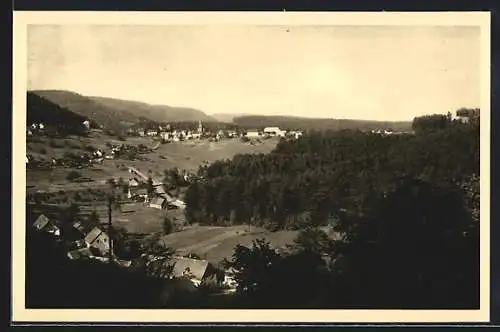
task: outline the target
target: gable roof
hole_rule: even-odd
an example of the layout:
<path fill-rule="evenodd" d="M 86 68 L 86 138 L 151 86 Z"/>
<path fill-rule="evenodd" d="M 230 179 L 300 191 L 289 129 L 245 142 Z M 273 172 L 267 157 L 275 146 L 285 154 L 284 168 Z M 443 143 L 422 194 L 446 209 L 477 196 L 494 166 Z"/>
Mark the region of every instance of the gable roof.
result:
<path fill-rule="evenodd" d="M 163 186 L 164 185 L 159 185 L 155 187 L 155 189 L 156 193 L 161 194 L 166 194 L 166 192 Z"/>
<path fill-rule="evenodd" d="M 136 182 L 134 183 L 140 184 L 141 182 L 140 180 L 135 177 L 129 179 L 129 183 L 133 183 Z"/>
<path fill-rule="evenodd" d="M 90 244 L 94 242 L 101 234 L 102 233 L 107 236 L 100 228 L 96 227 L 94 227 L 85 237 L 85 241 Z"/>
<path fill-rule="evenodd" d="M 43 214 L 41 214 L 36 220 L 33 225 L 36 228 L 40 230 L 42 229 L 49 224 L 50 221 L 48 217 L 47 217 Z"/>
<path fill-rule="evenodd" d="M 85 231 L 85 227 L 81 224 L 83 223 L 76 221 L 78 222 L 74 222 L 72 226 L 77 230 L 82 233 L 86 232 Z"/>
<path fill-rule="evenodd" d="M 176 257 L 172 259 L 171 264 L 173 263 L 174 265 L 172 273 L 174 277 L 178 278 L 184 276 L 184 272 L 187 271 L 194 276 L 197 280 L 202 280 L 205 275 L 209 262 L 205 260 L 200 260 L 182 257 Z"/>
<path fill-rule="evenodd" d="M 148 192 L 146 188 L 136 187 L 129 187 L 130 192 L 131 194 L 140 195 L 146 195 Z"/>

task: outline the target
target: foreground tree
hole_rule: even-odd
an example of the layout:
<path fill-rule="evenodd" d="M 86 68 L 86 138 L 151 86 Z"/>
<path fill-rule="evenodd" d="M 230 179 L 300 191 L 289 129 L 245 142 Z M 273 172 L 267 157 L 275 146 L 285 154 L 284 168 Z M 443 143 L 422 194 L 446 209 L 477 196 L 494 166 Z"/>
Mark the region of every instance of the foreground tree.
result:
<path fill-rule="evenodd" d="M 465 198 L 463 192 L 454 187 L 440 187 L 417 180 L 408 179 L 382 201 L 381 205 L 362 216 L 346 216 L 344 222 L 339 224 L 338 231 L 346 234 L 345 238 L 335 244 L 333 251 L 336 258 L 343 257 L 342 264 L 337 265 L 336 275 L 338 283 L 334 300 L 345 305 L 372 308 L 473 308 L 478 306 L 479 240 L 476 223 L 464 203 Z"/>
<path fill-rule="evenodd" d="M 225 266 L 235 270 L 235 278 L 238 283 L 237 293 L 244 306 L 254 308 L 311 308 L 320 306 L 321 290 L 326 284 L 328 274 L 323 261 L 317 253 L 306 251 L 290 254 L 279 254 L 265 241 L 261 239 L 254 241 L 251 248 L 236 246 L 231 262 L 226 260 Z"/>

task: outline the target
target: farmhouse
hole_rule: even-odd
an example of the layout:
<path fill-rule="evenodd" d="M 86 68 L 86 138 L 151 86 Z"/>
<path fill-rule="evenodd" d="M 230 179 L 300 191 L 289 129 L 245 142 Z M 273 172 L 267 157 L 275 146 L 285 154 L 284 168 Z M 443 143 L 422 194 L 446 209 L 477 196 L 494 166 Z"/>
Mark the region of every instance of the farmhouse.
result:
<path fill-rule="evenodd" d="M 167 202 L 165 198 L 160 197 L 156 197 L 149 203 L 149 207 L 160 209 L 166 209 L 167 207 Z"/>
<path fill-rule="evenodd" d="M 148 136 L 157 136 L 158 134 L 159 133 L 155 130 L 148 130 L 147 133 Z"/>
<path fill-rule="evenodd" d="M 169 199 L 167 198 L 168 209 L 169 208 L 185 209 L 186 205 L 185 202 L 182 201 L 178 199 L 173 198 Z"/>
<path fill-rule="evenodd" d="M 281 132 L 280 128 L 276 127 L 268 127 L 264 128 L 264 133 L 272 136 L 276 136 Z"/>
<path fill-rule="evenodd" d="M 175 278 L 179 278 L 184 277 L 189 279 L 197 286 L 203 283 L 222 283 L 224 279 L 223 271 L 216 269 L 212 264 L 205 260 L 201 260 L 183 257 L 174 257 L 168 264 L 173 264 L 172 277 Z"/>
<path fill-rule="evenodd" d="M 129 179 L 128 184 L 129 187 L 136 187 L 140 185 L 141 183 L 138 179 L 134 177 L 134 178 Z"/>
<path fill-rule="evenodd" d="M 81 248 L 69 251 L 67 254 L 67 256 L 70 260 L 74 260 L 88 258 L 92 257 L 93 255 L 92 250 L 91 252 L 90 248 L 84 247 L 85 248 Z"/>
<path fill-rule="evenodd" d="M 288 134 L 289 136 L 295 138 L 293 139 L 298 139 L 304 134 L 300 131 L 292 131 L 288 132 Z"/>
<path fill-rule="evenodd" d="M 77 221 L 72 224 L 72 228 L 80 234 L 83 235 L 85 234 L 85 228 L 82 224 L 82 223 Z"/>
<path fill-rule="evenodd" d="M 43 231 L 52 234 L 56 236 L 60 236 L 60 230 L 58 226 L 47 217 L 43 214 L 41 214 L 36 220 L 33 225 L 33 227 L 39 231 Z"/>
<path fill-rule="evenodd" d="M 85 240 L 89 247 L 98 249 L 101 254 L 105 254 L 109 252 L 110 248 L 110 243 L 109 245 L 110 240 L 108 235 L 104 231 L 97 227 L 95 227 L 86 235 Z"/>
<path fill-rule="evenodd" d="M 455 119 L 463 123 L 469 123 L 470 121 L 470 117 L 467 115 L 458 115 L 458 113 Z"/>
<path fill-rule="evenodd" d="M 130 187 L 129 186 L 127 196 L 129 199 L 136 198 L 142 198 L 147 199 L 148 197 L 148 193 L 146 188 Z"/>
<path fill-rule="evenodd" d="M 160 132 L 160 135 L 161 139 L 165 140 L 166 141 L 168 140 L 173 136 L 172 133 L 168 132 Z"/>
<path fill-rule="evenodd" d="M 99 157 L 99 158 L 103 156 L 103 152 L 102 151 L 98 149 L 99 150 L 94 151 L 93 154 L 94 156 Z"/>

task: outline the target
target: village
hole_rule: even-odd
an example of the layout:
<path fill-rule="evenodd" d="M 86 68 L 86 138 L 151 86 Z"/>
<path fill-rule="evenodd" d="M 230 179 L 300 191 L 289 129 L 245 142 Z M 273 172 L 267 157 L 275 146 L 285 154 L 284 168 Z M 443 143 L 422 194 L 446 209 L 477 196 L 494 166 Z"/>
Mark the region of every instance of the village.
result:
<path fill-rule="evenodd" d="M 70 261 L 81 260 L 91 260 L 104 264 L 112 264 L 124 269 L 132 269 L 143 268 L 153 277 L 160 277 L 168 279 L 176 279 L 181 278 L 188 279 L 194 287 L 207 286 L 216 286 L 220 294 L 229 294 L 236 291 L 237 284 L 233 277 L 234 272 L 213 263 L 190 254 L 182 256 L 176 254 L 164 256 L 154 251 L 148 252 L 147 248 L 137 257 L 126 259 L 119 257 L 114 250 L 114 242 L 120 241 L 120 235 L 113 234 L 108 225 L 95 226 L 89 229 L 81 221 L 75 221 L 68 225 L 55 218 L 49 218 L 44 214 L 40 214 L 32 225 L 33 231 L 43 233 L 51 237 L 55 245 L 62 246 L 67 253 L 67 257 Z"/>
<path fill-rule="evenodd" d="M 122 204 L 130 209 L 126 219 L 115 214 L 115 225 L 123 226 L 134 234 L 134 223 L 143 223 L 145 219 L 170 217 L 174 216 L 175 223 L 172 227 L 172 232 L 181 232 L 186 229 L 184 214 L 186 204 L 183 199 L 185 187 L 194 182 L 203 180 L 202 175 L 192 169 L 174 169 L 177 184 L 168 183 L 160 175 L 142 167 L 151 157 L 159 154 L 160 147 L 172 144 L 195 144 L 203 142 L 210 144 L 222 144 L 236 139 L 241 144 L 259 145 L 262 141 L 287 139 L 298 140 L 304 133 L 300 130 L 287 130 L 270 126 L 259 129 L 211 131 L 203 126 L 202 121 L 198 121 L 196 130 L 172 129 L 176 124 L 151 126 L 147 129 L 139 126 L 132 127 L 127 130 L 127 139 L 120 138 L 108 141 L 99 147 L 88 145 L 84 147 L 84 153 L 66 152 L 61 156 L 42 160 L 38 159 L 28 152 L 26 159 L 27 170 L 46 169 L 72 169 L 65 178 L 70 182 L 60 188 L 59 193 L 73 190 L 83 190 L 96 181 L 91 177 L 82 176 L 76 171 L 90 170 L 123 160 L 126 164 L 116 165 L 121 170 L 127 170 L 127 176 L 122 172 L 109 165 L 110 170 L 114 169 L 110 178 L 98 182 L 97 188 L 106 191 L 111 187 L 120 189 Z M 140 265 L 156 264 L 161 261 L 169 272 L 163 276 L 169 279 L 187 277 L 195 287 L 211 282 L 217 285 L 224 294 L 235 292 L 237 285 L 232 276 L 235 271 L 228 271 L 212 261 L 200 258 L 198 253 L 182 250 L 167 257 L 145 251 L 140 256 L 133 259 L 121 259 L 114 253 L 113 242 L 119 240 L 109 234 L 111 227 L 111 205 L 106 212 L 106 202 L 88 205 L 76 202 L 80 210 L 88 212 L 84 218 L 76 216 L 70 222 L 71 226 L 63 225 L 56 215 L 49 217 L 41 212 L 32 224 L 35 230 L 49 234 L 58 242 L 63 243 L 69 260 L 93 260 L 108 264 L 115 264 L 127 269 Z M 33 123 L 27 129 L 28 138 L 44 137 L 47 133 L 44 123 Z M 96 206 L 101 206 L 98 223 L 88 226 L 84 221 L 89 219 L 91 214 L 95 212 Z M 81 124 L 89 134 L 102 133 L 102 129 L 92 129 L 89 121 L 85 121 Z M 399 133 L 387 130 L 371 130 L 375 134 L 390 135 Z M 165 157 L 160 154 L 158 162 L 165 163 Z M 235 232 L 243 236 L 248 231 L 244 230 Z M 130 144 L 135 137 L 139 144 Z M 36 189 L 35 196 L 44 192 Z M 51 146 L 58 147 L 53 142 L 49 141 Z M 179 180 L 184 186 L 179 187 Z M 135 214 L 137 219 L 130 219 Z M 78 184 L 84 187 L 73 187 Z M 157 210 L 161 214 L 153 214 Z"/>
<path fill-rule="evenodd" d="M 126 269 L 141 265 L 154 264 L 160 260 L 171 273 L 164 274 L 164 278 L 187 278 L 197 287 L 211 282 L 217 285 L 224 294 L 236 291 L 236 283 L 232 277 L 233 272 L 225 270 L 212 262 L 199 258 L 196 254 L 188 253 L 166 257 L 156 254 L 142 253 L 140 257 L 128 260 L 120 258 L 114 253 L 113 242 L 119 240 L 109 234 L 111 227 L 106 221 L 106 213 L 101 213 L 99 222 L 90 227 L 81 217 L 76 217 L 68 224 L 55 215 L 40 213 L 32 223 L 33 230 L 49 234 L 54 241 L 64 246 L 69 260 L 92 260 L 107 264 L 114 264 Z M 224 140 L 236 139 L 253 144 L 260 139 L 280 138 L 297 139 L 301 137 L 303 131 L 289 131 L 274 127 L 267 127 L 262 129 L 240 131 L 232 130 L 220 130 L 212 132 L 204 128 L 200 120 L 197 130 L 170 130 L 170 126 L 145 129 L 140 127 L 126 131 L 128 136 L 150 139 L 154 146 L 150 148 L 144 144 L 135 145 L 124 143 L 119 144 L 106 142 L 106 148 L 85 147 L 85 153 L 67 152 L 60 158 L 53 156 L 49 160 L 37 158 L 28 152 L 26 158 L 27 169 L 72 169 L 66 178 L 69 182 L 67 190 L 71 184 L 79 184 L 87 185 L 93 182 L 92 178 L 77 175 L 77 170 L 91 169 L 116 160 L 142 160 L 144 154 L 154 154 L 157 148 L 162 144 L 204 140 L 214 143 Z M 181 216 L 187 204 L 182 200 L 182 191 L 175 196 L 161 178 L 131 165 L 127 166 L 128 178 L 122 176 L 109 179 L 99 188 L 106 188 L 110 185 L 123 189 L 124 205 L 162 211 L 162 215 L 174 213 Z M 44 137 L 47 127 L 42 123 L 33 123 L 27 129 L 27 137 Z M 185 184 L 202 180 L 194 171 L 180 170 L 178 175 Z M 91 129 L 89 120 L 81 124 L 89 132 L 99 132 L 99 130 Z M 85 204 L 81 204 L 78 209 L 85 210 Z M 37 190 L 34 194 L 43 192 Z M 27 202 L 29 206 L 34 202 Z M 177 231 L 183 227 L 176 227 Z"/>

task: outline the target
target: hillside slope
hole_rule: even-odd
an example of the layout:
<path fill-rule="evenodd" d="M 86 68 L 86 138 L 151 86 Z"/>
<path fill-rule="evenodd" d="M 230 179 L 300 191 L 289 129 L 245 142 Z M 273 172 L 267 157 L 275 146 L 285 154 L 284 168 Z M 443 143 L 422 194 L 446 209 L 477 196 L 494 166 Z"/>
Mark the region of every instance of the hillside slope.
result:
<path fill-rule="evenodd" d="M 39 96 L 75 113 L 93 120 L 95 122 L 107 128 L 116 129 L 135 123 L 138 119 L 137 116 L 128 112 L 101 104 L 87 97 L 80 94 L 68 91 L 58 90 L 37 90 L 31 92 Z"/>
<path fill-rule="evenodd" d="M 30 92 L 43 98 L 57 105 L 74 113 L 90 119 L 99 124 L 111 129 L 119 129 L 139 122 L 143 119 L 151 120 L 159 122 L 193 121 L 201 120 L 204 121 L 213 121 L 215 120 L 201 111 L 188 108 L 174 107 L 159 105 L 151 105 L 139 102 L 100 97 L 91 97 L 82 95 L 74 92 L 61 90 L 36 90 Z"/>
<path fill-rule="evenodd" d="M 362 130 L 367 129 L 385 129 L 390 128 L 394 130 L 406 131 L 411 129 L 411 121 L 400 121 L 396 122 L 390 121 L 351 120 L 349 119 L 332 119 L 308 118 L 288 116 L 268 116 L 252 115 L 250 116 L 241 116 L 233 118 L 233 122 L 237 125 L 243 128 L 261 128 L 269 126 L 277 126 L 281 128 L 309 130 L 330 130 L 353 129 L 358 129 Z"/>
<path fill-rule="evenodd" d="M 27 92 L 27 124 L 42 123 L 48 127 L 58 128 L 60 131 L 73 132 L 71 133 L 81 132 L 83 129 L 82 123 L 88 118 L 81 115 L 70 111 L 32 92 Z"/>
<path fill-rule="evenodd" d="M 101 97 L 88 97 L 92 100 L 102 105 L 116 109 L 147 118 L 154 121 L 161 122 L 199 121 L 217 121 L 203 112 L 192 108 L 182 107 L 176 107 L 164 105 L 153 105 L 141 102 L 124 100 L 120 99 Z"/>

